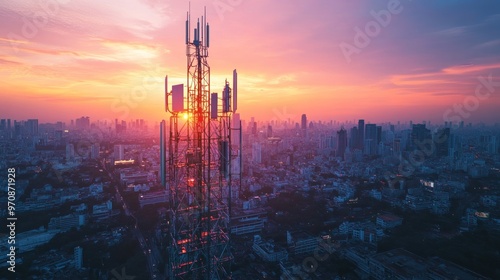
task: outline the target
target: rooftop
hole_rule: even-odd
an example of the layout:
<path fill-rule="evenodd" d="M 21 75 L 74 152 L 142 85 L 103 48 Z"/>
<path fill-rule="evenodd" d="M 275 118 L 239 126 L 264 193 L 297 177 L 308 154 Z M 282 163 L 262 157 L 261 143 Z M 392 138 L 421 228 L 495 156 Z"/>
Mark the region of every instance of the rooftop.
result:
<path fill-rule="evenodd" d="M 396 274 L 400 275 L 404 277 L 409 277 L 421 275 L 425 273 L 427 269 L 427 264 L 423 258 L 419 256 L 401 248 L 397 248 L 392 250 L 380 253 L 373 256 L 373 260 L 375 260 L 388 269 L 392 271 Z"/>
<path fill-rule="evenodd" d="M 382 214 L 377 217 L 387 222 L 396 221 L 401 220 L 402 218 L 390 213 L 384 213 L 386 214 Z"/>

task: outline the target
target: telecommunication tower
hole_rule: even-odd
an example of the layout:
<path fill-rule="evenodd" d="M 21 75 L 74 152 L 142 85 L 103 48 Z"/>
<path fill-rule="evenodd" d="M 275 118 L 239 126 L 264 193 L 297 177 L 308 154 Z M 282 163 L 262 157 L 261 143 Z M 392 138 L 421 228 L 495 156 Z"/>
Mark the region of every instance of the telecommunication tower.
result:
<path fill-rule="evenodd" d="M 166 111 L 170 113 L 168 127 L 164 121 L 161 127 L 161 179 L 169 193 L 169 231 L 167 236 L 169 279 L 231 279 L 230 265 L 233 258 L 230 248 L 231 179 L 231 161 L 233 157 L 231 145 L 231 117 L 236 109 L 236 71 L 233 72 L 233 89 L 226 80 L 220 99 L 217 93 L 210 93 L 210 67 L 207 60 L 208 56 L 210 30 L 206 20 L 206 13 L 198 20 L 191 32 L 190 12 L 187 13 L 185 41 L 187 61 L 187 84 L 173 85 L 171 92 L 168 87 L 168 77 L 165 77 L 165 93 Z"/>

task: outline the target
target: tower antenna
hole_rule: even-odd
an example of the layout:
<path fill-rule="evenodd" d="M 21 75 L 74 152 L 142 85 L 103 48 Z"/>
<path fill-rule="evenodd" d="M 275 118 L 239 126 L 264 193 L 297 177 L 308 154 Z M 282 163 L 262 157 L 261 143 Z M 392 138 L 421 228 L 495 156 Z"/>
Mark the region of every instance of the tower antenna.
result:
<path fill-rule="evenodd" d="M 221 105 L 219 107 L 217 93 L 211 93 L 210 66 L 208 62 L 209 32 L 205 6 L 203 17 L 198 18 L 191 37 L 190 3 L 186 21 L 186 32 L 185 37 L 187 64 L 187 85 L 172 85 L 172 91 L 168 92 L 166 83 L 166 107 L 170 115 L 168 136 L 162 138 L 168 138 L 168 145 L 161 145 L 163 153 L 168 149 L 168 156 L 161 157 L 167 170 L 165 186 L 169 193 L 168 232 L 166 238 L 168 249 L 168 267 L 169 279 L 204 279 L 208 280 L 231 279 L 231 271 L 230 267 L 233 257 L 230 249 L 231 189 L 232 185 L 231 168 L 232 151 L 231 144 L 231 119 L 233 111 L 229 109 L 231 105 L 231 90 L 227 81 L 223 89 Z M 166 124 L 162 124 L 162 133 L 166 130 Z"/>

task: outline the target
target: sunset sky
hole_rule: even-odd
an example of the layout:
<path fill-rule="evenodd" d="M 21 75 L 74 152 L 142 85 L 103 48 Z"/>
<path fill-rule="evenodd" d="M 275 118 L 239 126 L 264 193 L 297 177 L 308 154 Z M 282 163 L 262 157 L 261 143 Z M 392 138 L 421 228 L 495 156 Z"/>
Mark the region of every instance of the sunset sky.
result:
<path fill-rule="evenodd" d="M 302 113 L 306 113 L 309 119 L 342 121 L 363 118 L 371 122 L 425 120 L 442 123 L 444 114 L 457 115 L 455 107 L 465 105 L 466 114 L 460 118 L 467 122 L 500 122 L 500 1 L 480 0 L 438 0 L 434 1 L 388 0 L 366 1 L 322 0 L 306 1 L 274 0 L 191 0 L 192 21 L 201 16 L 205 5 L 211 32 L 209 60 L 212 78 L 211 90 L 221 92 L 225 78 L 231 79 L 232 69 L 238 69 L 239 112 L 245 120 L 253 116 L 258 120 L 291 118 L 298 122 Z M 185 82 L 186 76 L 184 26 L 188 2 L 168 0 L 123 0 L 119 1 L 79 0 L 41 0 L 37 1 L 3 1 L 0 5 L 0 118 L 24 119 L 37 118 L 42 122 L 67 121 L 83 116 L 90 116 L 92 122 L 97 119 L 144 119 L 157 121 L 168 117 L 163 108 L 163 78 L 168 74 L 172 84 Z"/>

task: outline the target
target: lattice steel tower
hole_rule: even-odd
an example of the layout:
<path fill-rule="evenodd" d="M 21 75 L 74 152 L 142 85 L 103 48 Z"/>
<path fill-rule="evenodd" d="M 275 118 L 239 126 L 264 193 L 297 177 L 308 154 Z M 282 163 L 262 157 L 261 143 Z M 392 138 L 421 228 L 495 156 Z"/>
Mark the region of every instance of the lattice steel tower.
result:
<path fill-rule="evenodd" d="M 209 44 L 209 26 L 206 22 L 206 13 L 197 22 L 191 39 L 190 13 L 188 11 L 186 25 L 187 85 L 174 85 L 171 91 L 168 90 L 168 81 L 165 77 L 166 109 L 170 114 L 169 135 L 163 135 L 167 131 L 166 124 L 162 122 L 161 136 L 162 166 L 162 180 L 169 192 L 169 231 L 167 236 L 169 279 L 231 279 L 230 264 L 233 258 L 230 249 L 230 237 L 231 163 L 232 154 L 231 147 L 231 117 L 236 108 L 236 86 L 232 91 L 226 80 L 221 97 L 210 91 L 210 67 L 207 60 Z M 236 70 L 232 82 L 236 84 Z M 168 148 L 165 140 L 168 139 Z"/>

